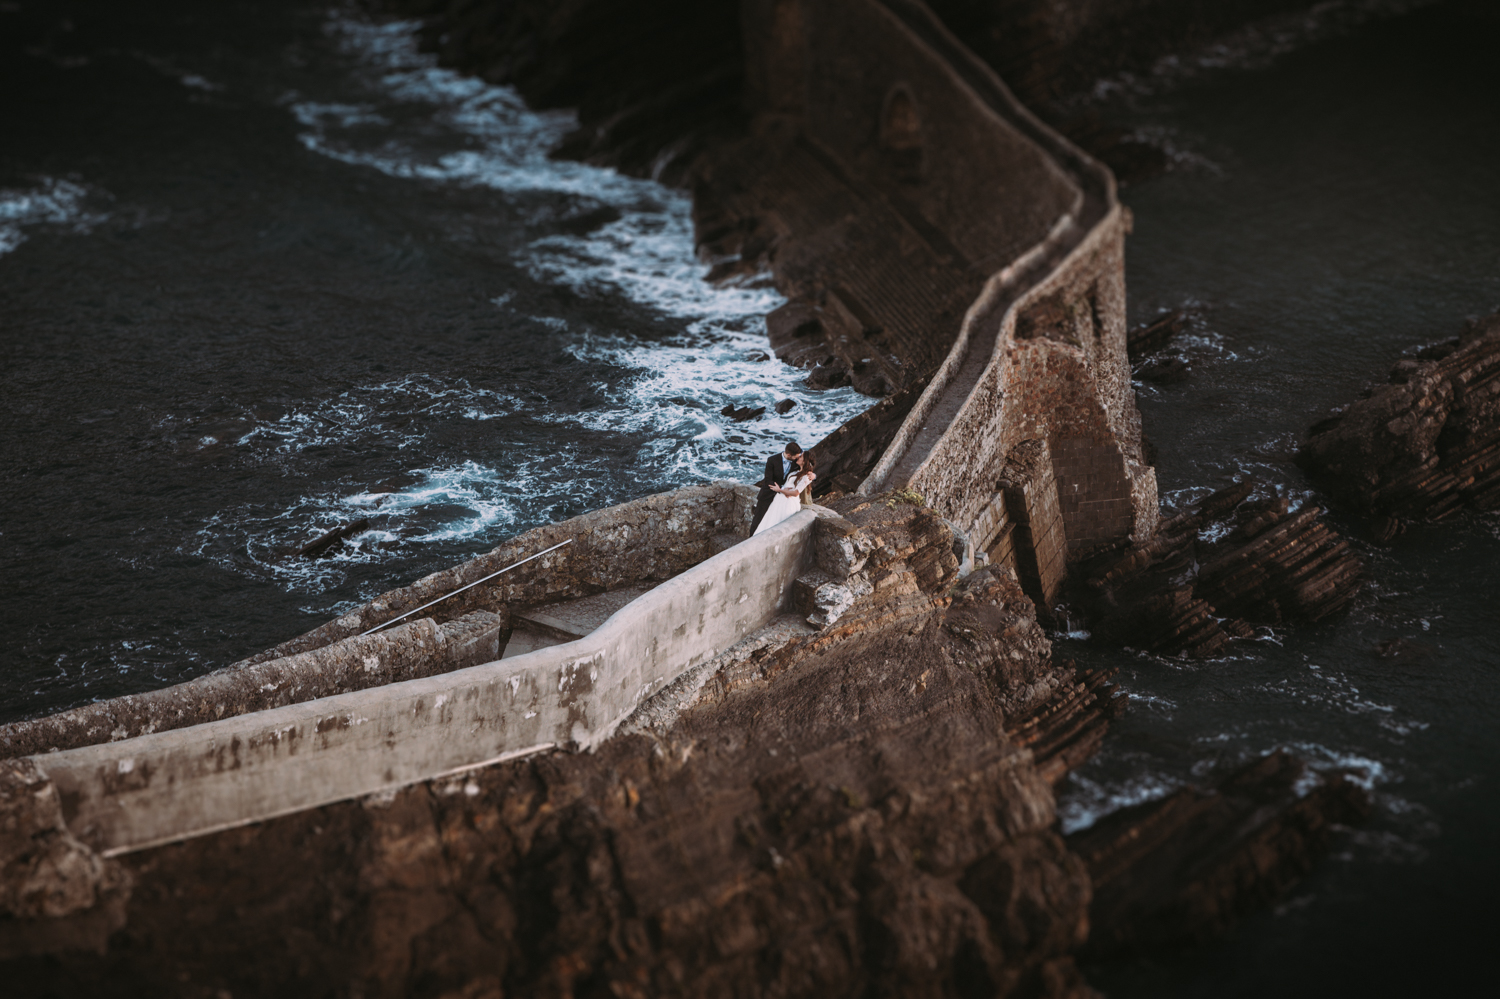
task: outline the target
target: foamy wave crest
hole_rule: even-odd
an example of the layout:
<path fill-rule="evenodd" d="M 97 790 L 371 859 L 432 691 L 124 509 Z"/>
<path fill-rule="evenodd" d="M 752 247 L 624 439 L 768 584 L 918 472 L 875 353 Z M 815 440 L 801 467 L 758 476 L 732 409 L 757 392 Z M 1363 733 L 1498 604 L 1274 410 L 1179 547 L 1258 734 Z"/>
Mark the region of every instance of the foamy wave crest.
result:
<path fill-rule="evenodd" d="M 570 349 L 579 359 L 608 362 L 637 372 L 614 386 L 594 385 L 604 403 L 581 413 L 543 417 L 551 421 L 575 423 L 587 429 L 621 431 L 646 439 L 636 460 L 668 455 L 674 481 L 755 476 L 766 455 L 780 450 L 789 439 L 809 446 L 870 404 L 850 387 L 820 392 L 805 387 L 801 371 L 766 357 L 763 319 L 754 318 L 737 330 L 728 324 L 672 344 L 618 333 L 583 335 Z M 761 417 L 737 424 L 719 412 L 725 406 L 767 408 Z M 785 414 L 777 414 L 775 404 L 788 398 L 797 404 Z"/>
<path fill-rule="evenodd" d="M 43 177 L 39 186 L 24 190 L 0 189 L 0 256 L 13 251 L 25 241 L 24 228 L 36 226 L 59 226 L 81 235 L 107 219 L 108 215 L 90 207 L 102 197 L 84 185 L 71 181 Z"/>
<path fill-rule="evenodd" d="M 1063 834 L 1067 835 L 1092 826 L 1100 819 L 1123 808 L 1162 798 L 1183 786 L 1181 781 L 1165 774 L 1149 773 L 1140 774 L 1118 783 L 1105 784 L 1095 781 L 1074 770 L 1058 797 L 1057 812 Z"/>
<path fill-rule="evenodd" d="M 490 536 L 535 516 L 538 499 L 525 474 L 507 474 L 471 460 L 446 466 L 414 469 L 410 485 L 383 490 L 344 488 L 309 494 L 273 511 L 255 505 L 222 512 L 205 523 L 185 552 L 216 561 L 248 575 L 272 579 L 291 589 L 310 594 L 324 593 L 342 584 L 353 566 L 420 554 L 423 548 L 448 550 L 452 543 Z M 307 559 L 295 554 L 303 545 L 332 529 L 361 521 L 368 523 L 323 558 Z"/>
<path fill-rule="evenodd" d="M 465 419 L 487 421 L 510 415 L 522 407 L 522 400 L 505 393 L 474 387 L 464 379 L 446 380 L 418 372 L 398 379 L 352 388 L 310 407 L 294 409 L 274 419 L 258 420 L 235 441 L 263 455 L 291 455 L 308 448 L 337 443 L 382 442 L 403 449 L 419 443 L 435 420 Z"/>
<path fill-rule="evenodd" d="M 420 52 L 414 39 L 418 21 L 374 22 L 352 11 L 337 11 L 325 29 L 361 67 L 369 100 L 358 104 L 317 102 L 292 93 L 286 100 L 297 119 L 306 129 L 299 137 L 307 149 L 344 162 L 371 167 L 393 176 L 478 185 L 514 192 L 537 190 L 583 194 L 613 202 L 629 202 L 660 194 L 657 186 L 587 165 L 550 160 L 546 153 L 577 124 L 572 112 L 533 112 L 512 88 L 495 86 L 438 66 L 434 56 Z"/>

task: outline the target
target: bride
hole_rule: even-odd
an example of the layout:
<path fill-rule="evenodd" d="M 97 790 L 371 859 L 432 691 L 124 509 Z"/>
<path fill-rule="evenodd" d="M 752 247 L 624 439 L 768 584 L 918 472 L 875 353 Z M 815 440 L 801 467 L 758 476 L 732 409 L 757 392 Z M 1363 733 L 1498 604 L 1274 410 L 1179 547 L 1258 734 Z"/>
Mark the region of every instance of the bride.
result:
<path fill-rule="evenodd" d="M 794 461 L 786 482 L 781 486 L 769 486 L 776 494 L 754 534 L 761 533 L 798 512 L 802 504 L 802 494 L 806 492 L 816 477 L 814 470 L 815 461 L 810 451 L 803 451 Z"/>

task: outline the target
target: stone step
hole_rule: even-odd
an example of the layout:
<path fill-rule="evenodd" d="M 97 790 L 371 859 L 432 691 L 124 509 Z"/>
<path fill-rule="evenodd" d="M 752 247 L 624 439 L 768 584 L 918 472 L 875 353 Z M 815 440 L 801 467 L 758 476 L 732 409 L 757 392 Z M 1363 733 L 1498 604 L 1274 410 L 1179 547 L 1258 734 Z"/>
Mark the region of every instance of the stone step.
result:
<path fill-rule="evenodd" d="M 591 633 L 627 604 L 648 591 L 651 587 L 629 587 L 560 602 L 513 611 L 514 629 L 501 658 L 511 658 L 537 650 L 577 640 Z"/>

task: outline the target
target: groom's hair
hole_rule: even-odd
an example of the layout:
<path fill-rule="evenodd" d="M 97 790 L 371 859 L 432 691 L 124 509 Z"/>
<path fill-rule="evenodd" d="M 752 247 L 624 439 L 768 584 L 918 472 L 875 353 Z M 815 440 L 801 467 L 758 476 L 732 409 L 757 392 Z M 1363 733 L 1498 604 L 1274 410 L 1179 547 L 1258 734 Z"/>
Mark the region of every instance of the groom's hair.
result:
<path fill-rule="evenodd" d="M 803 451 L 796 442 L 788 442 L 785 448 L 785 453 L 795 456 L 801 453 Z"/>

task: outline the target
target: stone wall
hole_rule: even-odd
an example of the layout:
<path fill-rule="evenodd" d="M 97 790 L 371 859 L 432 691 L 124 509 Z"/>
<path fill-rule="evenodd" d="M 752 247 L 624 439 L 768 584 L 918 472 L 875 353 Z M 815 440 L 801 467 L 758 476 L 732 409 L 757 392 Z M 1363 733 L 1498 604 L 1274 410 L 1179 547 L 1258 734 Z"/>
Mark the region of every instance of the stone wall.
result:
<path fill-rule="evenodd" d="M 722 481 L 702 486 L 693 486 L 594 511 L 520 534 L 482 556 L 429 575 L 408 586 L 395 589 L 303 635 L 235 664 L 235 668 L 318 648 L 361 633 L 563 541 L 569 545 L 433 607 L 426 615 L 439 622 L 479 609 L 533 606 L 672 578 L 716 553 L 715 535 L 746 536 L 756 491 L 740 483 Z"/>
<path fill-rule="evenodd" d="M 646 699 L 691 667 L 709 659 L 770 621 L 787 602 L 794 583 L 816 559 L 814 538 L 821 508 L 809 509 L 669 580 L 633 601 L 586 638 L 459 671 L 266 710 L 186 728 L 46 754 L 39 761 L 62 796 L 68 829 L 91 848 L 109 856 L 486 765 L 555 747 L 589 749 L 598 746 Z"/>

